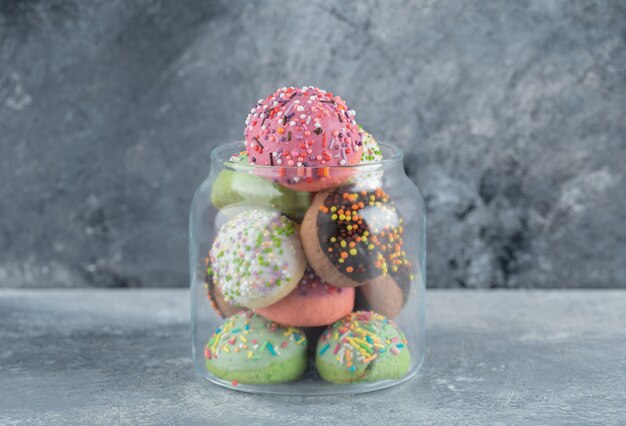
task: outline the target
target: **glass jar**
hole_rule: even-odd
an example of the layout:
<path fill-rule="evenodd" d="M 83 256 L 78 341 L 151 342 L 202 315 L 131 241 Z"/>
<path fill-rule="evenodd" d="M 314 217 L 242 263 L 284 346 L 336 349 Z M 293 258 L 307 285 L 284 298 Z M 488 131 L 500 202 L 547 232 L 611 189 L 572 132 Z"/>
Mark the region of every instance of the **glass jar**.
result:
<path fill-rule="evenodd" d="M 195 366 L 201 376 L 218 385 L 247 392 L 298 395 L 353 394 L 385 388 L 402 382 L 414 376 L 422 364 L 425 351 L 425 215 L 423 197 L 404 171 L 402 151 L 390 144 L 379 143 L 384 160 L 380 163 L 337 167 L 285 167 L 255 166 L 232 159 L 230 155 L 246 150 L 242 141 L 217 146 L 212 152 L 210 173 L 193 196 L 190 214 L 190 254 L 192 343 Z M 279 270 L 272 262 L 272 248 L 266 248 L 268 260 L 260 250 L 262 260 L 247 259 L 249 244 L 262 244 L 263 235 L 273 244 L 279 245 L 287 280 L 277 279 L 265 288 L 256 288 L 255 277 L 263 281 L 263 268 Z M 249 303 L 245 297 L 257 290 L 271 294 L 276 288 L 297 301 L 278 294 L 278 300 Z M 307 282 L 306 276 L 324 288 L 320 299 L 299 288 Z M 259 232 L 258 241 L 249 243 L 246 226 Z M 236 277 L 228 276 L 234 265 L 239 265 Z M 290 232 L 267 223 L 286 224 Z M 213 368 L 221 356 L 221 369 Z"/>

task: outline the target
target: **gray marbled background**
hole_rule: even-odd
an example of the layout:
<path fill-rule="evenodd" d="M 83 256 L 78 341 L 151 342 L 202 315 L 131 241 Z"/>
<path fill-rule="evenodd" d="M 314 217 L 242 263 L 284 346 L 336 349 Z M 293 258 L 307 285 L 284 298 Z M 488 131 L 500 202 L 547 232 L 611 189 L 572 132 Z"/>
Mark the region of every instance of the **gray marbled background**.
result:
<path fill-rule="evenodd" d="M 622 1 L 373 1 L 153 1 L 0 0 L 0 286 L 37 287 L 60 286 L 187 286 L 187 211 L 193 191 L 206 174 L 210 147 L 241 137 L 246 112 L 257 99 L 284 85 L 316 85 L 341 94 L 358 113 L 359 121 L 377 137 L 399 143 L 407 153 L 407 170 L 423 190 L 429 213 L 429 286 L 439 287 L 626 287 L 626 3 Z"/>

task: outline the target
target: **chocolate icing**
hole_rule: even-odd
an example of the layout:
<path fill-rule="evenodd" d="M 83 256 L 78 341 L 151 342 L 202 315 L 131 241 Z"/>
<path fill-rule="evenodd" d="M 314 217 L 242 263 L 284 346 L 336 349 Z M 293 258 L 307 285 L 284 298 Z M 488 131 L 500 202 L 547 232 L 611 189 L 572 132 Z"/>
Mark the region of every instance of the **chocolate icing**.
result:
<path fill-rule="evenodd" d="M 410 282 L 409 277 L 409 263 L 402 246 L 403 220 L 399 215 L 394 204 L 382 189 L 369 191 L 359 190 L 352 185 L 331 190 L 320 207 L 317 218 L 318 235 L 322 250 L 333 265 L 346 276 L 358 282 L 363 282 L 387 273 L 393 274 L 394 278 L 406 283 Z"/>

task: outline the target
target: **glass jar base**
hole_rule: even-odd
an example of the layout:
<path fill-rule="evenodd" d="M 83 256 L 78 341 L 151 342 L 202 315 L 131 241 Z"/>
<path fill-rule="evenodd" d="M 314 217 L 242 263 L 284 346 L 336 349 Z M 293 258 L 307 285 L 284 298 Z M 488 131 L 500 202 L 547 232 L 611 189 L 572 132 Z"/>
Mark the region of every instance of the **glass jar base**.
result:
<path fill-rule="evenodd" d="M 302 396 L 321 396 L 350 395 L 366 393 L 391 387 L 404 383 L 412 379 L 420 369 L 423 363 L 423 358 L 419 360 L 417 366 L 411 368 L 407 375 L 399 379 L 389 380 L 385 380 L 374 382 L 363 382 L 344 384 L 337 384 L 324 381 L 318 377 L 313 367 L 309 366 L 304 374 L 303 378 L 297 381 L 291 382 L 271 384 L 234 384 L 230 381 L 219 379 L 196 364 L 196 373 L 201 377 L 214 384 L 233 390 L 247 393 L 277 395 Z"/>

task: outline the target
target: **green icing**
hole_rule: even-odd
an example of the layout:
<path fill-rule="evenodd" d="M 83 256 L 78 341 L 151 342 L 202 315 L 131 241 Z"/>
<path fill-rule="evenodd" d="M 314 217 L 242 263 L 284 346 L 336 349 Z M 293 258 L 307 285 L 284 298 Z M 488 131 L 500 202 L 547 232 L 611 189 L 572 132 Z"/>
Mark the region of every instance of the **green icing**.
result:
<path fill-rule="evenodd" d="M 329 327 L 318 341 L 315 364 L 320 375 L 324 380 L 335 383 L 366 382 L 372 382 L 389 379 L 399 379 L 405 376 L 409 371 L 411 359 L 406 340 L 402 332 L 396 327 L 394 323 L 383 316 L 373 312 L 359 311 L 351 314 Z"/>
<path fill-rule="evenodd" d="M 206 369 L 216 376 L 225 380 L 236 381 L 247 384 L 262 384 L 286 382 L 299 379 L 306 368 L 307 359 L 306 355 L 307 341 L 303 331 L 294 327 L 280 325 L 251 312 L 241 312 L 229 318 L 212 336 L 205 348 Z"/>
<path fill-rule="evenodd" d="M 276 209 L 295 220 L 301 221 L 311 203 L 311 193 L 291 190 L 262 177 L 251 174 L 244 171 L 222 170 L 212 184 L 211 191 L 211 200 L 214 206 L 219 209 L 235 204 L 242 205 L 246 204 L 264 207 L 271 207 Z"/>

